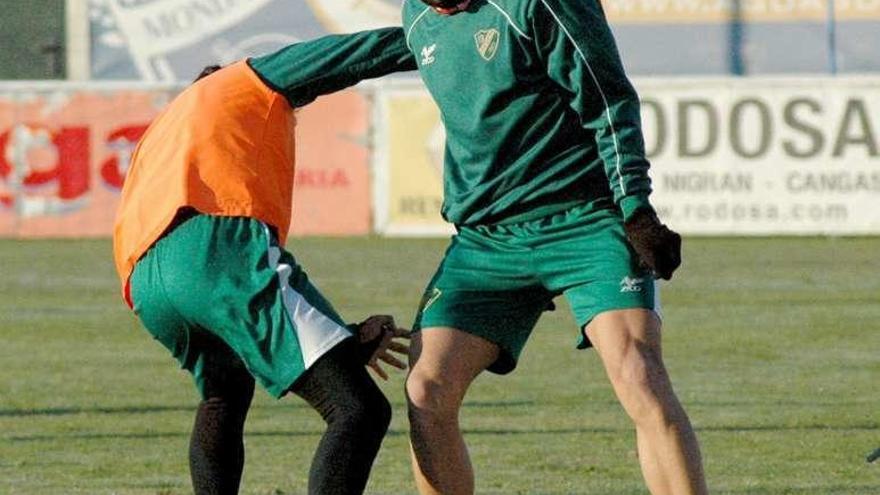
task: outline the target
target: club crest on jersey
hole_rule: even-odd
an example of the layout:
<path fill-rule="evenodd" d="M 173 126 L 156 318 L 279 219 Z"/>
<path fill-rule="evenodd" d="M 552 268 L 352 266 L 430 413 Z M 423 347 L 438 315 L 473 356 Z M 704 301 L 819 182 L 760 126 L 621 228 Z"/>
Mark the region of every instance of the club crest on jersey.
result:
<path fill-rule="evenodd" d="M 422 56 L 421 65 L 428 65 L 432 64 L 435 60 L 434 54 L 437 47 L 436 43 L 427 46 L 427 45 L 422 48 L 421 53 Z"/>
<path fill-rule="evenodd" d="M 474 36 L 477 50 L 480 55 L 484 60 L 489 61 L 494 57 L 498 50 L 500 39 L 500 33 L 496 28 L 479 30 Z"/>

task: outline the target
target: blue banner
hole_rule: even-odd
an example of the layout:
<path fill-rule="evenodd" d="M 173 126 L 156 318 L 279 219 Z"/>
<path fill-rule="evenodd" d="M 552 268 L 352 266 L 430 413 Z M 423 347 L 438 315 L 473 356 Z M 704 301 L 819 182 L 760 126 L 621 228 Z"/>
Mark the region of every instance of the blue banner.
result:
<path fill-rule="evenodd" d="M 880 0 L 603 0 L 603 5 L 616 36 L 628 73 L 639 76 L 816 73 L 863 73 L 880 71 L 880 59 L 875 52 L 880 43 Z M 223 64 L 276 49 L 289 43 L 330 33 L 355 31 L 400 24 L 400 0 L 89 0 L 91 27 L 91 74 L 94 79 L 129 79 L 155 81 L 190 80 L 203 66 L 216 63 Z"/>

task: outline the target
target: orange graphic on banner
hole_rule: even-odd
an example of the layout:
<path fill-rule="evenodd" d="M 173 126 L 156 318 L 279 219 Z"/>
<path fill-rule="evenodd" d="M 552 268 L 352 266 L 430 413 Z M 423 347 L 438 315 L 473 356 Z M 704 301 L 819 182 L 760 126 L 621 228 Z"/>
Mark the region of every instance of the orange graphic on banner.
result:
<path fill-rule="evenodd" d="M 370 113 L 367 99 L 358 91 L 350 90 L 323 97 L 298 111 L 296 137 L 297 151 L 291 235 L 366 235 L 371 229 L 369 150 L 367 141 Z"/>

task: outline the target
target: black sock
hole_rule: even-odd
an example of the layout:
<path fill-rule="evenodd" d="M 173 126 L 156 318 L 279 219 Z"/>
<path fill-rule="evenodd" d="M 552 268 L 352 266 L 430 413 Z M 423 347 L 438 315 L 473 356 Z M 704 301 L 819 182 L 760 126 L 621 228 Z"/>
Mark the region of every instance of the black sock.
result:
<path fill-rule="evenodd" d="M 345 341 L 320 358 L 294 386 L 291 390 L 305 400 L 321 414 L 327 424 L 327 428 L 317 448 L 310 471 L 309 480 L 309 495 L 357 495 L 363 493 L 372 465 L 390 422 L 391 410 L 387 400 L 370 377 L 362 363 L 356 341 L 352 338 Z"/>
<path fill-rule="evenodd" d="M 189 456 L 191 475 L 195 495 L 233 495 L 238 493 L 244 462 L 243 429 L 247 413 L 254 391 L 254 379 L 242 368 L 206 380 L 206 399 L 201 402 L 197 411 L 190 443 Z"/>

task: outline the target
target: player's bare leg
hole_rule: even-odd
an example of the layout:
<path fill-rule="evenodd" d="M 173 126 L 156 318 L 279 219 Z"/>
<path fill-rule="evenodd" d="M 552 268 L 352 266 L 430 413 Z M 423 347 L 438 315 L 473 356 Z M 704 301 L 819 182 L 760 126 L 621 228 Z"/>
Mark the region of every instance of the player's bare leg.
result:
<path fill-rule="evenodd" d="M 640 309 L 607 311 L 598 316 L 584 329 L 600 355 L 611 383 L 622 405 L 636 425 L 639 459 L 648 488 L 653 495 L 703 495 L 707 493 L 698 443 L 688 418 L 674 392 L 662 359 L 659 318 L 651 311 Z"/>
<path fill-rule="evenodd" d="M 496 360 L 499 352 L 497 346 L 483 339 L 452 328 L 428 328 L 413 335 L 411 344 L 410 361 L 411 370 L 406 383 L 406 391 L 408 400 L 413 470 L 418 490 L 421 494 L 470 495 L 474 493 L 474 476 L 467 449 L 459 427 L 458 416 L 462 401 L 469 386 L 477 375 Z"/>

